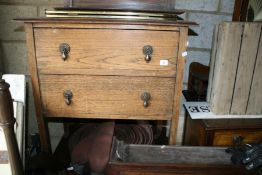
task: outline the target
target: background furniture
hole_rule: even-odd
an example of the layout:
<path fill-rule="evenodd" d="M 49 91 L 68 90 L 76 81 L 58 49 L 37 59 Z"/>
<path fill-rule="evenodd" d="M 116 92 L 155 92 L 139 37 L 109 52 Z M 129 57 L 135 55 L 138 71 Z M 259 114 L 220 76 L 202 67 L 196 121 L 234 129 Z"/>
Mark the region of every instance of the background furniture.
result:
<path fill-rule="evenodd" d="M 110 175 L 171 175 L 169 174 L 176 175 L 186 174 L 189 175 L 222 175 L 231 175 L 236 174 L 240 175 L 255 174 L 254 172 L 247 172 L 243 166 L 237 166 L 232 164 L 230 159 L 231 155 L 226 153 L 225 152 L 225 148 L 205 147 L 187 147 L 165 146 L 152 146 L 134 145 L 122 144 L 118 142 L 114 142 L 111 152 L 111 157 L 105 174 Z"/>
<path fill-rule="evenodd" d="M 262 142 L 262 119 L 193 119 L 187 114 L 185 125 L 184 137 L 183 141 L 183 145 L 190 146 L 230 146 L 239 144 L 250 143 L 258 143 Z"/>
<path fill-rule="evenodd" d="M 174 144 L 176 139 L 176 132 L 179 114 L 180 98 L 182 87 L 184 63 L 184 59 L 182 53 L 186 51 L 188 25 L 194 23 L 162 21 L 109 20 L 101 19 L 59 19 L 51 18 L 49 19 L 24 19 L 27 36 L 28 51 L 31 75 L 42 148 L 45 151 L 50 151 L 50 144 L 46 122 L 47 118 L 57 117 L 107 119 L 165 120 L 172 120 L 170 138 L 170 144 Z"/>
<path fill-rule="evenodd" d="M 209 67 L 196 62 L 192 62 L 190 65 L 189 70 L 188 86 L 188 90 L 184 90 L 183 93 L 187 101 L 206 101 L 207 92 L 208 82 L 209 71 Z"/>

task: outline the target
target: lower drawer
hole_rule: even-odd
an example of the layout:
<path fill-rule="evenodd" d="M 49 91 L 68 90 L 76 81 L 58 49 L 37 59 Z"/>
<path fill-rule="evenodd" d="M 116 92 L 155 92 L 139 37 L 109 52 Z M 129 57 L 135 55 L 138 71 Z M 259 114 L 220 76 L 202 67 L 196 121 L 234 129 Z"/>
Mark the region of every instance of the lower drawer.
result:
<path fill-rule="evenodd" d="M 143 119 L 167 119 L 171 118 L 173 105 L 175 84 L 175 78 L 142 77 L 110 76 L 97 76 L 75 75 L 40 75 L 40 81 L 42 104 L 45 115 L 49 117 L 65 117 L 88 118 L 94 118 Z M 145 92 L 150 94 L 151 98 L 147 101 L 141 97 Z M 66 98 L 64 95 L 65 90 L 71 92 L 71 98 Z"/>
<path fill-rule="evenodd" d="M 258 142 L 262 142 L 262 129 L 258 130 L 259 129 L 254 130 L 250 130 L 246 129 L 247 130 L 229 130 L 219 131 L 215 131 L 214 135 L 213 144 L 215 146 L 229 146 L 233 144 L 234 137 L 235 138 L 239 138 L 240 136 L 243 140 L 242 144 L 243 143 L 249 143 Z"/>

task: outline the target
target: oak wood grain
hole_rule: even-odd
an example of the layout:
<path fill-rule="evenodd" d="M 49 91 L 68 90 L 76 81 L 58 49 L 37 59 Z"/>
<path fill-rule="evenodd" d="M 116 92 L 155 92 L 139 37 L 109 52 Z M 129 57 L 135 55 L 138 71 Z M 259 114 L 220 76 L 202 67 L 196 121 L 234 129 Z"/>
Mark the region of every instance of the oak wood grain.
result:
<path fill-rule="evenodd" d="M 33 92 L 34 100 L 36 111 L 37 122 L 39 130 L 39 133 L 41 141 L 41 149 L 46 152 L 51 152 L 51 148 L 48 130 L 47 131 L 47 126 L 43 117 L 42 111 L 41 100 L 40 89 L 38 77 L 37 63 L 35 51 L 34 35 L 33 26 L 31 23 L 26 23 L 25 26 L 26 33 L 26 37 L 28 52 L 28 57 L 29 67 L 31 78 Z"/>
<path fill-rule="evenodd" d="M 149 76 L 175 76 L 178 45 L 178 32 L 158 31 L 128 30 L 104 30 L 92 29 L 88 30 L 76 29 L 35 29 L 36 47 L 36 52 L 39 74 L 78 74 L 101 75 L 126 75 Z M 61 43 L 66 43 L 70 45 L 70 51 L 68 59 L 65 61 L 61 59 L 61 54 L 58 48 Z M 143 47 L 150 44 L 153 48 L 152 60 L 149 62 L 144 61 Z M 168 60 L 169 62 L 168 66 L 160 66 L 160 60 Z"/>
<path fill-rule="evenodd" d="M 175 27 L 188 27 L 192 25 L 198 25 L 197 23 L 189 21 L 180 20 L 176 21 L 172 20 L 137 20 L 113 19 L 90 18 L 86 19 L 76 18 L 19 18 L 21 19 L 16 19 L 14 20 L 21 21 L 22 21 L 26 23 L 34 23 L 34 26 L 39 26 L 51 23 L 54 24 L 113 24 L 124 25 L 128 24 L 137 25 L 141 25 L 160 26 L 164 26 L 168 27 L 168 28 L 172 26 Z"/>
<path fill-rule="evenodd" d="M 53 19 L 22 19 L 26 24 L 30 24 L 33 29 L 31 33 L 32 44 L 27 46 L 34 52 L 33 61 L 29 64 L 33 66 L 34 71 L 32 71 L 37 82 L 34 87 L 38 93 L 35 96 L 39 109 L 39 113 L 43 114 L 38 121 L 41 125 L 39 128 L 43 133 L 48 133 L 45 127 L 45 118 L 58 117 L 83 118 L 91 118 L 153 120 L 172 120 L 171 136 L 175 141 L 177 123 L 179 112 L 177 106 L 181 104 L 175 100 L 180 99 L 182 83 L 184 60 L 183 58 L 177 63 L 178 53 L 182 56 L 182 52 L 186 50 L 186 41 L 188 25 L 196 23 L 183 22 L 122 20 L 80 19 Z M 68 43 L 71 47 L 68 60 L 62 61 L 58 45 L 62 43 Z M 143 46 L 148 44 L 152 45 L 154 50 L 152 57 L 152 61 L 147 64 L 144 60 L 144 55 L 142 51 Z M 152 97 L 148 108 L 144 108 L 141 98 L 141 94 L 146 91 L 150 92 Z M 73 97 L 71 105 L 66 105 L 64 101 L 63 91 L 69 89 L 73 91 Z M 169 66 L 159 66 L 160 59 L 165 59 L 169 60 Z M 49 138 L 41 137 L 41 142 L 49 143 Z M 181 83 L 180 90 L 176 91 L 176 83 Z M 177 70 L 179 71 L 177 80 Z M 182 41 L 182 45 L 178 43 Z"/>
<path fill-rule="evenodd" d="M 175 84 L 175 78 L 140 77 L 110 76 L 97 76 L 75 75 L 41 75 L 40 79 L 43 107 L 46 115 L 52 117 L 73 117 L 86 118 L 92 116 L 96 118 L 111 118 L 126 119 L 130 116 L 129 118 L 138 119 L 144 118 L 151 119 L 159 119 L 161 118 L 170 119 L 172 115 L 173 100 Z M 65 104 L 63 94 L 64 90 L 71 90 L 73 94 L 72 102 L 69 106 Z M 151 95 L 150 105 L 146 108 L 145 108 L 141 99 L 141 94 L 148 91 Z"/>
<path fill-rule="evenodd" d="M 153 25 L 149 24 L 147 25 L 143 25 L 139 23 L 130 23 L 132 24 L 124 23 L 100 23 L 93 22 L 87 23 L 74 23 L 62 22 L 64 23 L 58 22 L 52 22 L 48 21 L 50 22 L 40 23 L 34 23 L 34 28 L 55 28 L 74 29 L 121 29 L 126 30 L 124 29 L 131 30 L 151 30 L 170 31 L 179 31 L 179 26 L 169 26 L 163 25 L 157 24 L 159 25 Z"/>
<path fill-rule="evenodd" d="M 180 110 L 181 99 L 183 82 L 184 72 L 185 59 L 182 55 L 182 53 L 186 51 L 188 38 L 188 32 L 187 28 L 180 27 L 179 40 L 179 48 L 178 52 L 177 69 L 176 83 L 175 94 L 173 100 L 173 115 L 171 123 L 171 131 L 169 139 L 169 144 L 174 145 L 176 142 L 176 138 L 178 122 Z"/>

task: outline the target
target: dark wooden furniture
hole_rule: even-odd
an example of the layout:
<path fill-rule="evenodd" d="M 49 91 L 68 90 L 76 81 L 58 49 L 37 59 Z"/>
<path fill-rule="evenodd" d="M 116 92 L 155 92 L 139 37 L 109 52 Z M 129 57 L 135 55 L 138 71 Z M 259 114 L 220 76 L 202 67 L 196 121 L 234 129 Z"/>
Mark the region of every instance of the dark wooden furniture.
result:
<path fill-rule="evenodd" d="M 239 175 L 256 174 L 253 172 L 248 172 L 241 166 L 236 166 L 231 164 L 230 154 L 225 153 L 225 148 L 205 147 L 187 147 L 165 146 L 134 145 L 125 145 L 118 142 L 114 142 L 114 146 L 112 147 L 111 158 L 105 173 L 107 175 L 176 175 L 232 175 L 236 174 Z"/>
<path fill-rule="evenodd" d="M 184 135 L 183 145 L 192 146 L 231 146 L 235 144 L 248 143 L 258 142 L 262 142 L 262 119 L 208 119 L 191 119 L 191 117 L 187 115 L 186 120 Z"/>
<path fill-rule="evenodd" d="M 189 69 L 188 88 L 187 95 L 186 99 L 192 101 L 205 101 L 206 99 L 208 82 L 209 70 L 209 66 L 206 66 L 196 62 L 192 62 L 190 65 Z"/>
<path fill-rule="evenodd" d="M 170 139 L 170 144 L 174 144 L 176 139 L 176 130 L 178 121 L 180 98 L 182 87 L 184 65 L 185 61 L 182 55 L 186 50 L 188 27 L 192 23 L 171 21 L 133 20 L 91 19 L 66 19 L 47 18 L 43 19 L 27 19 L 23 20 L 26 27 L 28 50 L 30 68 L 38 122 L 43 151 L 50 151 L 50 147 L 46 123 L 46 118 L 58 117 L 108 119 L 164 120 L 172 120 Z M 163 59 L 165 64 L 160 63 Z"/>
<path fill-rule="evenodd" d="M 0 127 L 2 127 L 5 136 L 7 148 L 8 150 L 8 159 L 10 163 L 11 169 L 13 175 L 22 175 L 23 173 L 23 168 L 22 161 L 20 156 L 17 142 L 16 137 L 14 132 L 14 128 L 15 120 L 13 112 L 13 104 L 10 92 L 9 91 L 9 84 L 7 84 L 4 80 L 0 78 Z"/>
<path fill-rule="evenodd" d="M 247 17 L 248 11 L 249 0 L 235 0 L 235 5 L 233 14 L 232 21 L 247 21 Z"/>

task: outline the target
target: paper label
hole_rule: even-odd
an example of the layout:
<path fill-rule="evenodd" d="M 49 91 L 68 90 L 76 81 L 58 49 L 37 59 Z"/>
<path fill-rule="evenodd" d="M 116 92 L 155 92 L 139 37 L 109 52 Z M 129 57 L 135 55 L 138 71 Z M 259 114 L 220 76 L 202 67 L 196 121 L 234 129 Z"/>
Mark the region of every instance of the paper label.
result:
<path fill-rule="evenodd" d="M 187 56 L 187 52 L 186 51 L 182 53 L 183 58 L 184 57 Z"/>
<path fill-rule="evenodd" d="M 168 66 L 168 60 L 160 60 L 160 65 L 163 66 Z"/>

